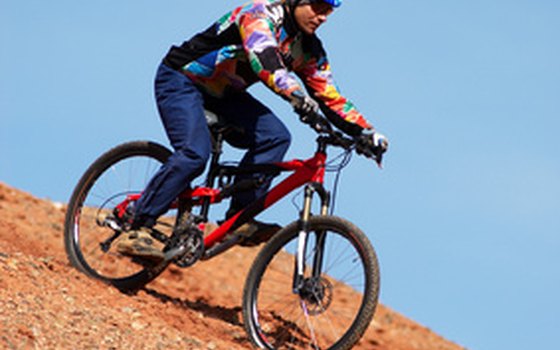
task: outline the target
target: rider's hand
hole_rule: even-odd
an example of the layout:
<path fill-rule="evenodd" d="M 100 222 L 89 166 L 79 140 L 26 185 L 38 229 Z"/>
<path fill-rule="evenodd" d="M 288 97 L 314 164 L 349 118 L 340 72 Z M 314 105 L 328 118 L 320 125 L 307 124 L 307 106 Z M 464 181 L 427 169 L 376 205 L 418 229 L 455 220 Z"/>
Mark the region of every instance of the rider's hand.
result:
<path fill-rule="evenodd" d="M 381 153 L 382 154 L 384 153 L 388 150 L 389 142 L 386 136 L 382 135 L 384 134 L 374 132 L 372 135 L 373 140 L 372 145 L 374 148 L 378 149 Z"/>
<path fill-rule="evenodd" d="M 300 115 L 301 121 L 305 123 L 309 123 L 314 120 L 306 120 L 316 116 L 319 112 L 319 105 L 314 99 L 307 95 L 297 92 L 292 95 L 291 104 L 295 111 Z"/>
<path fill-rule="evenodd" d="M 363 154 L 367 157 L 374 158 L 380 163 L 383 155 L 387 150 L 389 144 L 388 140 L 385 136 L 380 133 L 376 132 L 365 132 L 360 135 L 358 139 L 357 152 Z"/>

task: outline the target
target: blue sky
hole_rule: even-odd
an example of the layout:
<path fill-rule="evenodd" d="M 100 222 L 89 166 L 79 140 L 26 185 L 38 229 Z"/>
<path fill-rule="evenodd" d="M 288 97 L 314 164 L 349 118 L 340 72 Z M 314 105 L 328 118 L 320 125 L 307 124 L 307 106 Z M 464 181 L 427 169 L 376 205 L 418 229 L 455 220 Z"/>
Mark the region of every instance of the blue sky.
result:
<path fill-rule="evenodd" d="M 325 44 L 340 88 L 392 143 L 383 171 L 357 156 L 342 176 L 336 214 L 350 219 L 368 233 L 378 252 L 382 271 L 382 302 L 469 349 L 554 349 L 560 320 L 560 171 L 558 131 L 560 127 L 560 2 L 549 0 L 392 1 L 350 0 L 336 11 L 319 33 Z M 191 1 L 78 1 L 0 0 L 0 181 L 43 198 L 66 202 L 82 171 L 103 151 L 121 142 L 136 139 L 150 139 L 167 144 L 153 101 L 152 82 L 156 67 L 171 44 L 177 44 L 208 25 L 239 2 L 221 0 Z M 308 157 L 313 149 L 313 133 L 299 123 L 286 104 L 259 85 L 250 90 L 279 113 L 292 132 L 294 142 L 288 157 Z M 286 223 L 296 216 L 289 199 L 262 217 Z"/>

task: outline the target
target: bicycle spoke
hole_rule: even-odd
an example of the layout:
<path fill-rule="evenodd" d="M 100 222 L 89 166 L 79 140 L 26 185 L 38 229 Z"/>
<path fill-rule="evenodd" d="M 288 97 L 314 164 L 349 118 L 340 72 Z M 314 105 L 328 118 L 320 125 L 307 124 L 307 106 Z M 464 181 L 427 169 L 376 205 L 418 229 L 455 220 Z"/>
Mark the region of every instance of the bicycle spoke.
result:
<path fill-rule="evenodd" d="M 95 161 L 80 181 L 80 191 L 76 190 L 73 196 L 65 226 L 65 242 L 70 259 L 74 265 L 89 275 L 107 281 L 113 281 L 132 278 L 144 270 L 144 266 L 130 258 L 118 253 L 115 247 L 109 246 L 107 252 L 102 249 L 101 245 L 117 233 L 110 228 L 101 226 L 99 222 L 112 213 L 116 206 L 124 202 L 130 194 L 139 193 L 143 190 L 152 176 L 170 154 L 168 150 L 158 145 L 142 142 L 131 142 L 120 146 L 107 152 Z M 169 238 L 173 226 L 159 225 L 157 231 Z M 176 210 L 167 214 L 171 222 L 175 222 Z M 157 274 L 146 275 L 140 279 L 145 281 L 149 278 L 154 278 Z"/>
<path fill-rule="evenodd" d="M 300 298 L 301 307 L 303 311 L 303 315 L 304 315 L 307 326 L 310 331 L 311 335 L 311 345 L 312 345 L 317 349 L 319 349 L 316 338 L 314 328 L 310 319 L 308 310 L 304 300 Z"/>
<path fill-rule="evenodd" d="M 286 303 L 280 303 L 280 301 L 286 301 L 290 298 L 294 297 L 294 294 L 292 293 L 288 294 L 284 295 L 286 296 L 280 298 L 276 298 L 276 299 L 271 301 L 267 304 L 263 305 L 263 309 L 268 309 L 272 307 L 273 305 L 278 304 L 282 304 L 286 305 Z"/>

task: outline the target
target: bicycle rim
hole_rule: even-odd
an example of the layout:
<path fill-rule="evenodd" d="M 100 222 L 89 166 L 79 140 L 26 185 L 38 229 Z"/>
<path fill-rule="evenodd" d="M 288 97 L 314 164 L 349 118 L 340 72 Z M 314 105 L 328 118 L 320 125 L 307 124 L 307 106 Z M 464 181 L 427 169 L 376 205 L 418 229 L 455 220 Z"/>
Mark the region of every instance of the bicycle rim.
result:
<path fill-rule="evenodd" d="M 378 297 L 379 282 L 377 261 L 371 245 L 352 231 L 356 228 L 332 219 L 315 219 L 310 222 L 310 232 L 306 246 L 304 283 L 308 284 L 303 292 L 295 293 L 292 287 L 296 253 L 298 242 L 296 230 L 271 243 L 271 249 L 262 255 L 259 270 L 254 272 L 255 280 L 248 302 L 250 332 L 255 344 L 261 347 L 271 349 L 349 349 L 357 342 L 371 321 Z M 312 276 L 313 261 L 317 253 L 317 237 L 322 234 L 326 235 L 322 264 L 322 273 L 318 276 Z"/>

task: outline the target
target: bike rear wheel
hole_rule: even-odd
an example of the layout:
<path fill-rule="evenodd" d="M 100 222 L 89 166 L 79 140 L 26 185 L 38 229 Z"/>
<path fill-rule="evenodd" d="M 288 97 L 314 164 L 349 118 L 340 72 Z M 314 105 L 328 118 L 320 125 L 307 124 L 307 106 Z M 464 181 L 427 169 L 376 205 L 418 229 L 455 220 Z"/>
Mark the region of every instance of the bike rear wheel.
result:
<path fill-rule="evenodd" d="M 320 216 L 309 219 L 309 232 L 305 250 L 305 270 L 303 287 L 294 292 L 293 284 L 299 229 L 299 222 L 292 223 L 279 232 L 261 251 L 252 265 L 244 288 L 243 313 L 245 327 L 254 345 L 266 349 L 284 349 L 343 350 L 350 349 L 362 336 L 373 318 L 379 295 L 379 269 L 375 251 L 367 238 L 356 226 L 341 218 L 329 216 Z M 323 267 L 312 272 L 319 259 Z"/>
<path fill-rule="evenodd" d="M 72 265 L 87 275 L 113 285 L 124 291 L 128 291 L 138 289 L 158 276 L 168 266 L 168 262 L 157 265 L 150 265 L 119 254 L 113 244 L 121 231 L 106 224 L 108 219 L 114 216 L 114 208 L 128 197 L 143 191 L 150 179 L 171 154 L 168 149 L 156 143 L 145 141 L 135 141 L 122 144 L 103 154 L 87 169 L 74 190 L 69 203 L 65 219 L 64 240 L 67 255 Z M 170 236 L 175 222 L 176 210 L 162 217 L 154 228 L 167 237 Z M 163 245 L 162 236 L 157 244 Z"/>

